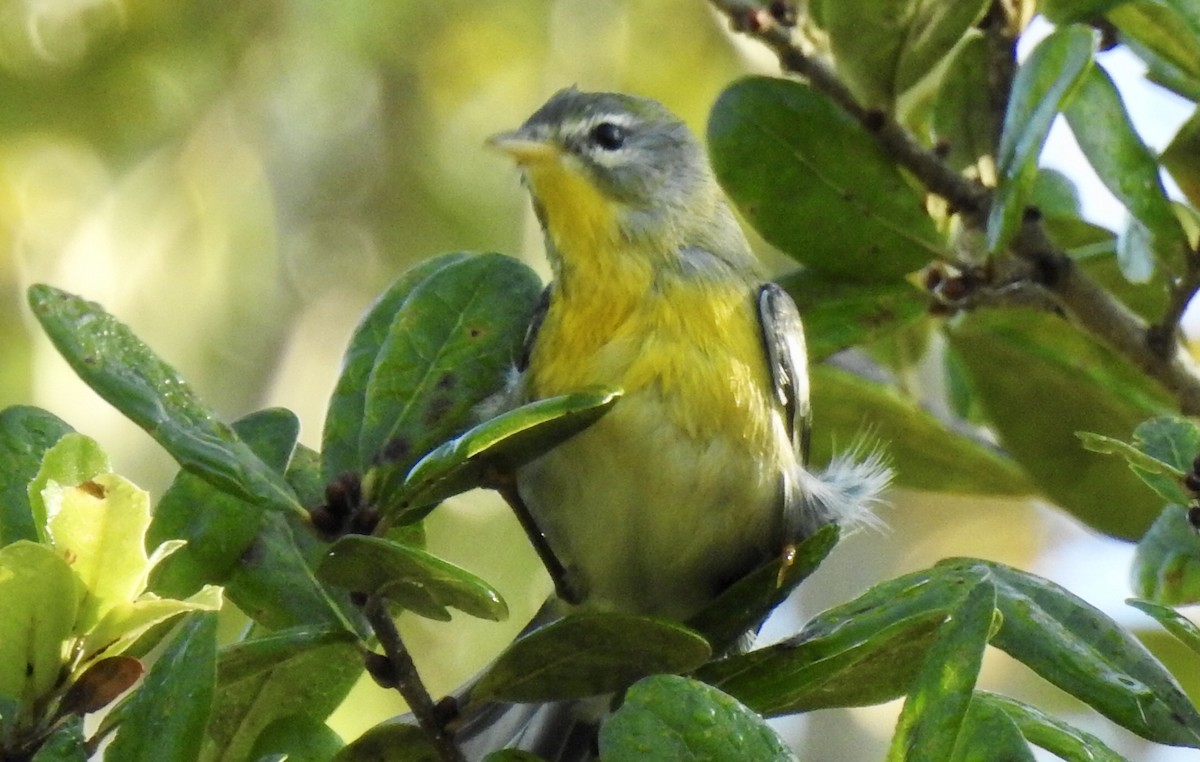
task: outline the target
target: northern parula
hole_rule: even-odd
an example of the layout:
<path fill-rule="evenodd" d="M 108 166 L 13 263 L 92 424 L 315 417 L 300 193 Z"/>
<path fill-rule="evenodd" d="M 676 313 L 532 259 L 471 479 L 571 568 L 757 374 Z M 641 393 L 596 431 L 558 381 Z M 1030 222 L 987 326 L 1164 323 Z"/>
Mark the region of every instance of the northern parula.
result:
<path fill-rule="evenodd" d="M 553 278 L 534 324 L 512 396 L 517 403 L 597 386 L 619 387 L 625 394 L 600 421 L 517 472 L 517 489 L 550 552 L 560 561 L 575 602 L 595 608 L 687 619 L 731 582 L 827 522 L 863 517 L 889 478 L 877 457 L 839 459 L 820 474 L 806 469 L 810 417 L 807 363 L 801 319 L 792 300 L 780 287 L 766 280 L 699 144 L 682 122 L 657 101 L 623 94 L 583 92 L 572 88 L 559 91 L 518 129 L 492 136 L 488 144 L 517 160 L 543 230 Z"/>

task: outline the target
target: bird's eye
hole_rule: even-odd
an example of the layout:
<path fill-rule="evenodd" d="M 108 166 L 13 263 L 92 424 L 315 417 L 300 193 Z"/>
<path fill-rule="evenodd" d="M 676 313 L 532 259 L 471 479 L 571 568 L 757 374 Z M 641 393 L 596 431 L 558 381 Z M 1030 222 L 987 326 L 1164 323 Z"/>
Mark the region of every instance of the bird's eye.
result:
<path fill-rule="evenodd" d="M 591 140 L 602 149 L 609 151 L 620 149 L 625 142 L 628 132 L 625 127 L 609 122 L 603 122 L 593 127 L 590 133 Z"/>

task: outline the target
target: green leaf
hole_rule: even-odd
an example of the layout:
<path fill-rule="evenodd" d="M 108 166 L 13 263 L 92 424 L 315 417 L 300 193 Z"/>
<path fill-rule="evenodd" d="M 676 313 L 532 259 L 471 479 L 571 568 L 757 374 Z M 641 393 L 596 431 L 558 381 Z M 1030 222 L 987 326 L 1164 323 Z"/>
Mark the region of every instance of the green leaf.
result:
<path fill-rule="evenodd" d="M 1200 627 L 1174 609 L 1149 600 L 1127 599 L 1126 603 L 1153 618 L 1165 629 L 1195 653 L 1200 653 Z"/>
<path fill-rule="evenodd" d="M 34 313 L 61 354 L 81 378 L 103 398 L 144 429 L 186 469 L 220 489 L 266 508 L 303 514 L 303 510 L 281 475 L 263 463 L 237 435 L 200 401 L 175 370 L 162 361 L 123 324 L 96 304 L 46 285 L 36 285 L 29 288 L 29 301 Z"/>
<path fill-rule="evenodd" d="M 193 611 L 216 611 L 221 608 L 223 600 L 221 587 L 205 586 L 195 594 L 183 600 L 160 598 L 148 593 L 141 595 L 136 601 L 120 603 L 111 608 L 99 622 L 83 638 L 79 651 L 84 663 L 94 659 L 108 657 L 121 653 L 132 646 L 140 637 L 154 627 L 182 613 Z"/>
<path fill-rule="evenodd" d="M 1160 157 L 1162 164 L 1194 207 L 1200 208 L 1200 109 L 1197 109 L 1183 126 L 1179 130 Z"/>
<path fill-rule="evenodd" d="M 514 259 L 498 254 L 480 254 L 449 263 L 418 283 L 395 315 L 367 382 L 359 449 L 361 462 L 386 464 L 387 471 L 375 473 L 372 496 L 384 512 L 392 491 L 420 456 L 474 423 L 474 408 L 503 387 L 504 375 L 518 356 L 542 287 L 531 269 Z"/>
<path fill-rule="evenodd" d="M 598 389 L 539 400 L 509 411 L 477 425 L 431 451 L 413 466 L 405 481 L 402 493 L 404 497 L 396 501 L 403 506 L 427 506 L 480 485 L 483 475 L 493 469 L 508 473 L 543 454 L 590 425 L 610 409 L 622 396 L 619 390 Z M 408 523 L 403 512 L 396 516 L 397 523 Z"/>
<path fill-rule="evenodd" d="M 1129 762 L 1091 734 L 1080 730 L 1034 707 L 1011 698 L 984 691 L 976 691 L 972 706 L 983 704 L 994 707 L 1004 712 L 1016 725 L 1025 739 L 1065 760 L 1086 760 L 1090 762 Z"/>
<path fill-rule="evenodd" d="M 1160 180 L 1158 160 L 1137 134 L 1113 82 L 1101 67 L 1092 66 L 1083 74 L 1077 91 L 1064 112 L 1068 123 L 1086 157 L 1106 187 L 1126 206 L 1131 216 L 1130 227 L 1118 242 L 1118 258 L 1123 272 L 1130 281 L 1147 282 L 1154 271 L 1156 263 L 1165 263 L 1171 270 L 1181 265 L 1188 250 L 1188 243 Z M 1135 244 L 1144 241 L 1149 246 L 1143 249 Z"/>
<path fill-rule="evenodd" d="M 323 722 L 301 715 L 291 715 L 275 720 L 265 728 L 256 740 L 249 759 L 260 760 L 268 754 L 278 754 L 289 762 L 328 762 L 343 746 L 341 738 Z"/>
<path fill-rule="evenodd" d="M 946 67 L 933 108 L 931 127 L 934 139 L 948 150 L 944 159 L 954 170 L 961 171 L 974 167 L 973 175 L 982 180 L 989 180 L 995 171 L 993 156 L 995 145 L 989 99 L 989 56 L 987 43 L 981 32 L 970 32 L 958 47 Z"/>
<path fill-rule="evenodd" d="M 452 607 L 476 617 L 497 621 L 507 618 L 508 609 L 497 590 L 483 580 L 467 571 L 421 550 L 380 537 L 357 535 L 348 535 L 336 541 L 318 567 L 317 574 L 324 582 L 355 592 L 383 596 L 420 615 L 439 620 L 450 619 L 445 607 Z"/>
<path fill-rule="evenodd" d="M 28 491 L 29 484 L 40 470 L 44 455 L 58 440 L 72 431 L 71 427 L 53 414 L 39 408 L 26 406 L 13 406 L 0 411 L 0 547 L 19 540 L 39 541 L 44 522 L 34 518 Z"/>
<path fill-rule="evenodd" d="M 250 757 L 250 751 L 265 729 L 281 718 L 296 716 L 307 718 L 311 723 L 323 723 L 341 703 L 363 672 L 361 645 L 335 633 L 334 628 L 301 628 L 279 633 L 265 633 L 261 626 L 255 626 L 247 639 L 223 650 L 218 671 L 218 687 L 214 712 L 208 730 L 206 759 L 212 762 L 241 762 Z M 274 664 L 264 664 L 272 653 L 278 658 Z"/>
<path fill-rule="evenodd" d="M 331 762 L 441 762 L 442 758 L 430 739 L 421 729 L 411 724 L 389 720 L 371 728 L 345 747 L 332 758 Z"/>
<path fill-rule="evenodd" d="M 76 716 L 59 725 L 32 758 L 30 762 L 87 762 L 89 757 L 84 732 L 82 716 Z"/>
<path fill-rule="evenodd" d="M 771 612 L 813 573 L 837 543 L 840 535 L 837 524 L 826 525 L 795 547 L 793 552 L 767 562 L 731 585 L 687 622 L 687 626 L 704 636 L 717 652 L 722 652 L 748 632 L 755 631 Z"/>
<path fill-rule="evenodd" d="M 655 674 L 687 672 L 706 662 L 712 654 L 708 643 L 697 633 L 668 620 L 617 613 L 580 613 L 573 614 L 521 637 L 505 650 L 479 680 L 471 693 L 471 703 L 493 700 L 517 702 L 535 702 L 593 696 L 620 690 L 643 677 Z"/>
<path fill-rule="evenodd" d="M 1159 501 L 1120 461 L 1083 450 L 1075 432 L 1088 431 L 1119 439 L 1126 438 L 1142 420 L 1170 410 L 1173 402 L 1135 367 L 1058 317 L 1016 309 L 974 312 L 953 327 L 948 336 L 966 371 L 971 387 L 1006 451 L 1020 464 L 1046 496 L 1094 528 L 1118 537 L 1133 539 L 1142 536 L 1162 506 Z"/>
<path fill-rule="evenodd" d="M 763 715 L 776 716 L 835 706 L 861 706 L 885 702 L 907 693 L 943 623 L 966 589 L 982 577 L 977 570 L 934 567 L 876 585 L 858 598 L 829 610 L 812 619 L 796 636 L 777 644 L 715 662 L 698 670 L 695 676 L 732 695 Z"/>
<path fill-rule="evenodd" d="M 116 736 L 106 753 L 113 759 L 164 762 L 194 762 L 199 756 L 206 726 L 211 711 L 216 679 L 216 646 L 217 618 L 215 612 L 192 614 L 151 668 L 142 685 L 120 709 L 120 722 Z"/>
<path fill-rule="evenodd" d="M 971 587 L 940 629 L 937 637 L 925 658 L 901 711 L 888 753 L 888 762 L 950 759 L 962 736 L 974 689 L 990 634 L 996 608 L 996 591 L 994 586 L 985 580 Z"/>
<path fill-rule="evenodd" d="M 911 401 L 902 398 L 894 390 L 829 366 L 817 366 L 810 369 L 815 431 L 822 433 L 814 439 L 813 462 L 825 463 L 834 455 L 833 444 L 853 441 L 867 431 L 881 442 L 903 444 L 888 448 L 888 459 L 894 470 L 896 485 L 923 490 L 992 495 L 1026 495 L 1034 490 L 1027 477 L 1013 461 L 989 446 L 952 431 L 943 423 Z"/>
<path fill-rule="evenodd" d="M 1016 230 L 1037 174 L 1037 160 L 1054 118 L 1064 108 L 1093 62 L 1094 37 L 1090 29 L 1080 26 L 1059 27 L 1037 45 L 1017 71 L 1005 116 L 997 162 L 1000 183 L 987 222 L 987 245 L 992 252 L 1003 248 Z"/>
<path fill-rule="evenodd" d="M 1157 58 L 1166 64 L 1178 78 L 1187 80 L 1188 90 L 1194 94 L 1200 86 L 1200 8 L 1191 0 L 1137 0 L 1116 5 L 1106 12 L 1107 19 L 1118 28 L 1121 40 L 1147 59 L 1153 74 Z M 1148 57 L 1144 51 L 1153 54 Z"/>
<path fill-rule="evenodd" d="M 997 588 L 997 608 L 1004 620 L 991 643 L 1029 667 L 1045 679 L 1084 702 L 1123 727 L 1143 737 L 1163 744 L 1200 747 L 1200 715 L 1173 677 L 1140 642 L 1102 612 L 1052 582 L 1002 564 L 974 559 L 951 559 L 938 564 L 963 571 L 972 570 L 990 575 Z"/>
<path fill-rule="evenodd" d="M 1200 536 L 1188 521 L 1186 508 L 1179 505 L 1168 505 L 1137 544 L 1132 571 L 1134 593 L 1140 597 L 1168 605 L 1181 605 L 1200 602 Z"/>
<path fill-rule="evenodd" d="M 687 678 L 671 675 L 659 675 L 643 679 L 629 689 L 621 706 L 602 726 L 599 737 L 600 753 L 603 759 L 612 761 L 641 760 L 657 762 L 689 762 L 693 760 L 753 760 L 757 762 L 788 761 L 797 759 L 782 740 L 759 716 L 733 698 L 711 687 Z"/>
<path fill-rule="evenodd" d="M 1039 0 L 1038 9 L 1048 20 L 1058 25 L 1076 22 L 1088 22 L 1115 6 L 1119 5 L 1128 0 Z"/>
<path fill-rule="evenodd" d="M 312 625 L 292 628 L 267 635 L 237 642 L 222 648 L 219 654 L 218 667 L 218 687 L 223 688 L 243 680 L 255 677 L 289 662 L 303 657 L 312 651 L 333 644 L 342 644 L 358 642 L 354 634 L 342 628 L 326 625 Z"/>
<path fill-rule="evenodd" d="M 713 107 L 708 126 L 708 142 L 715 173 L 741 213 L 765 239 L 807 267 L 843 281 L 894 282 L 944 253 L 942 240 L 924 209 L 922 197 L 908 182 L 868 131 L 825 97 L 797 81 L 750 76 L 726 88 Z"/>
<path fill-rule="evenodd" d="M 21 701 L 26 711 L 32 711 L 32 703 L 41 699 L 52 689 L 60 678 L 66 659 L 64 643 L 72 633 L 78 606 L 77 581 L 69 565 L 52 548 L 25 540 L 19 540 L 0 549 L 0 611 L 4 612 L 0 619 L 0 696 Z"/>
<path fill-rule="evenodd" d="M 926 297 L 904 281 L 874 283 L 848 282 L 826 276 L 812 270 L 797 270 L 777 280 L 794 299 L 803 317 L 807 342 L 806 347 L 810 362 L 814 363 L 848 347 L 870 342 L 888 336 L 926 313 L 928 301 Z"/>
<path fill-rule="evenodd" d="M 321 444 L 322 471 L 326 484 L 346 472 L 362 473 L 371 462 L 362 458 L 359 449 L 369 378 L 381 348 L 388 336 L 393 320 L 414 289 L 436 271 L 466 259 L 470 255 L 459 252 L 432 258 L 417 264 L 402 274 L 372 305 L 356 327 L 343 358 L 342 369 L 328 406 Z"/>
<path fill-rule="evenodd" d="M 483 762 L 544 762 L 543 758 L 533 753 L 517 749 L 503 749 L 488 754 L 483 758 Z"/>
<path fill-rule="evenodd" d="M 1085 446 L 1092 451 L 1123 456 L 1137 475 L 1167 502 L 1186 503 L 1192 498 L 1182 484 L 1183 476 L 1192 469 L 1193 462 L 1200 453 L 1200 428 L 1187 419 L 1170 416 L 1162 416 L 1140 423 L 1132 434 L 1133 445 L 1111 438 L 1084 432 L 1079 435 Z"/>
<path fill-rule="evenodd" d="M 95 441 L 81 434 L 67 433 L 55 445 L 47 450 L 37 474 L 28 482 L 28 500 L 38 538 L 42 542 L 48 541 L 47 527 L 49 511 L 46 504 L 46 489 L 51 486 L 56 496 L 63 486 L 70 487 L 85 483 L 97 476 L 111 471 L 111 465 L 107 455 Z"/>
<path fill-rule="evenodd" d="M 901 95 L 928 74 L 982 16 L 990 4 L 985 0 L 944 3 L 930 3 L 917 0 L 890 0 L 874 4 L 870 12 L 846 2 L 828 2 L 823 4 L 822 20 L 839 74 L 865 105 L 890 109 Z"/>
<path fill-rule="evenodd" d="M 1009 762 L 1035 762 L 1035 757 L 1015 722 L 1001 709 L 989 703 L 979 701 L 973 696 L 963 721 L 959 737 L 953 751 L 952 762 L 992 762 L 997 759 Z M 912 754 L 911 759 L 923 759 Z"/>

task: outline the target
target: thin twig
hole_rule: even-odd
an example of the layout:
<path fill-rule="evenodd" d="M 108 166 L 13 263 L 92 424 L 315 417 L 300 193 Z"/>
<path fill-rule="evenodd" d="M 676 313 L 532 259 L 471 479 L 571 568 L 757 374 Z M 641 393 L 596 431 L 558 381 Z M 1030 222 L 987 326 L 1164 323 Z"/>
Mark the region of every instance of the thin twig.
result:
<path fill-rule="evenodd" d="M 419 726 L 430 738 L 443 762 L 466 762 L 465 758 L 439 719 L 436 706 L 418 674 L 415 665 L 383 600 L 373 595 L 363 608 L 366 617 L 377 637 L 391 668 L 390 678 L 407 703 Z"/>
<path fill-rule="evenodd" d="M 1029 215 L 1009 247 L 1009 253 L 1033 272 L 1039 282 L 1076 324 L 1118 352 L 1174 395 L 1183 414 L 1200 415 L 1200 368 L 1177 340 L 1176 319 L 1195 289 L 1188 286 L 1178 290 L 1169 314 L 1171 330 L 1150 326 L 1100 285 L 1091 280 L 1049 239 L 1038 215 Z M 984 230 L 992 200 L 991 190 L 957 173 L 890 116 L 863 106 L 829 66 L 806 53 L 794 43 L 790 29 L 777 21 L 766 8 L 741 0 L 710 0 L 731 22 L 733 28 L 756 39 L 775 52 L 784 71 L 797 74 L 871 132 L 888 155 L 920 181 L 932 193 L 946 199 L 970 229 Z"/>

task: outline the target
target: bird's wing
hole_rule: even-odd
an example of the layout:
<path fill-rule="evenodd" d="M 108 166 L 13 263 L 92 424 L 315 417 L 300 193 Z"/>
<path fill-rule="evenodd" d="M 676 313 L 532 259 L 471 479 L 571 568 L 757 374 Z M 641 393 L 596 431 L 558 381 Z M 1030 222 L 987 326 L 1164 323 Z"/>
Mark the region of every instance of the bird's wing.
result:
<path fill-rule="evenodd" d="M 759 290 L 758 303 L 761 324 L 775 393 L 784 408 L 794 448 L 802 464 L 808 464 L 811 426 L 811 410 L 809 398 L 809 383 L 806 348 L 801 317 L 791 297 L 776 283 L 767 283 Z"/>

